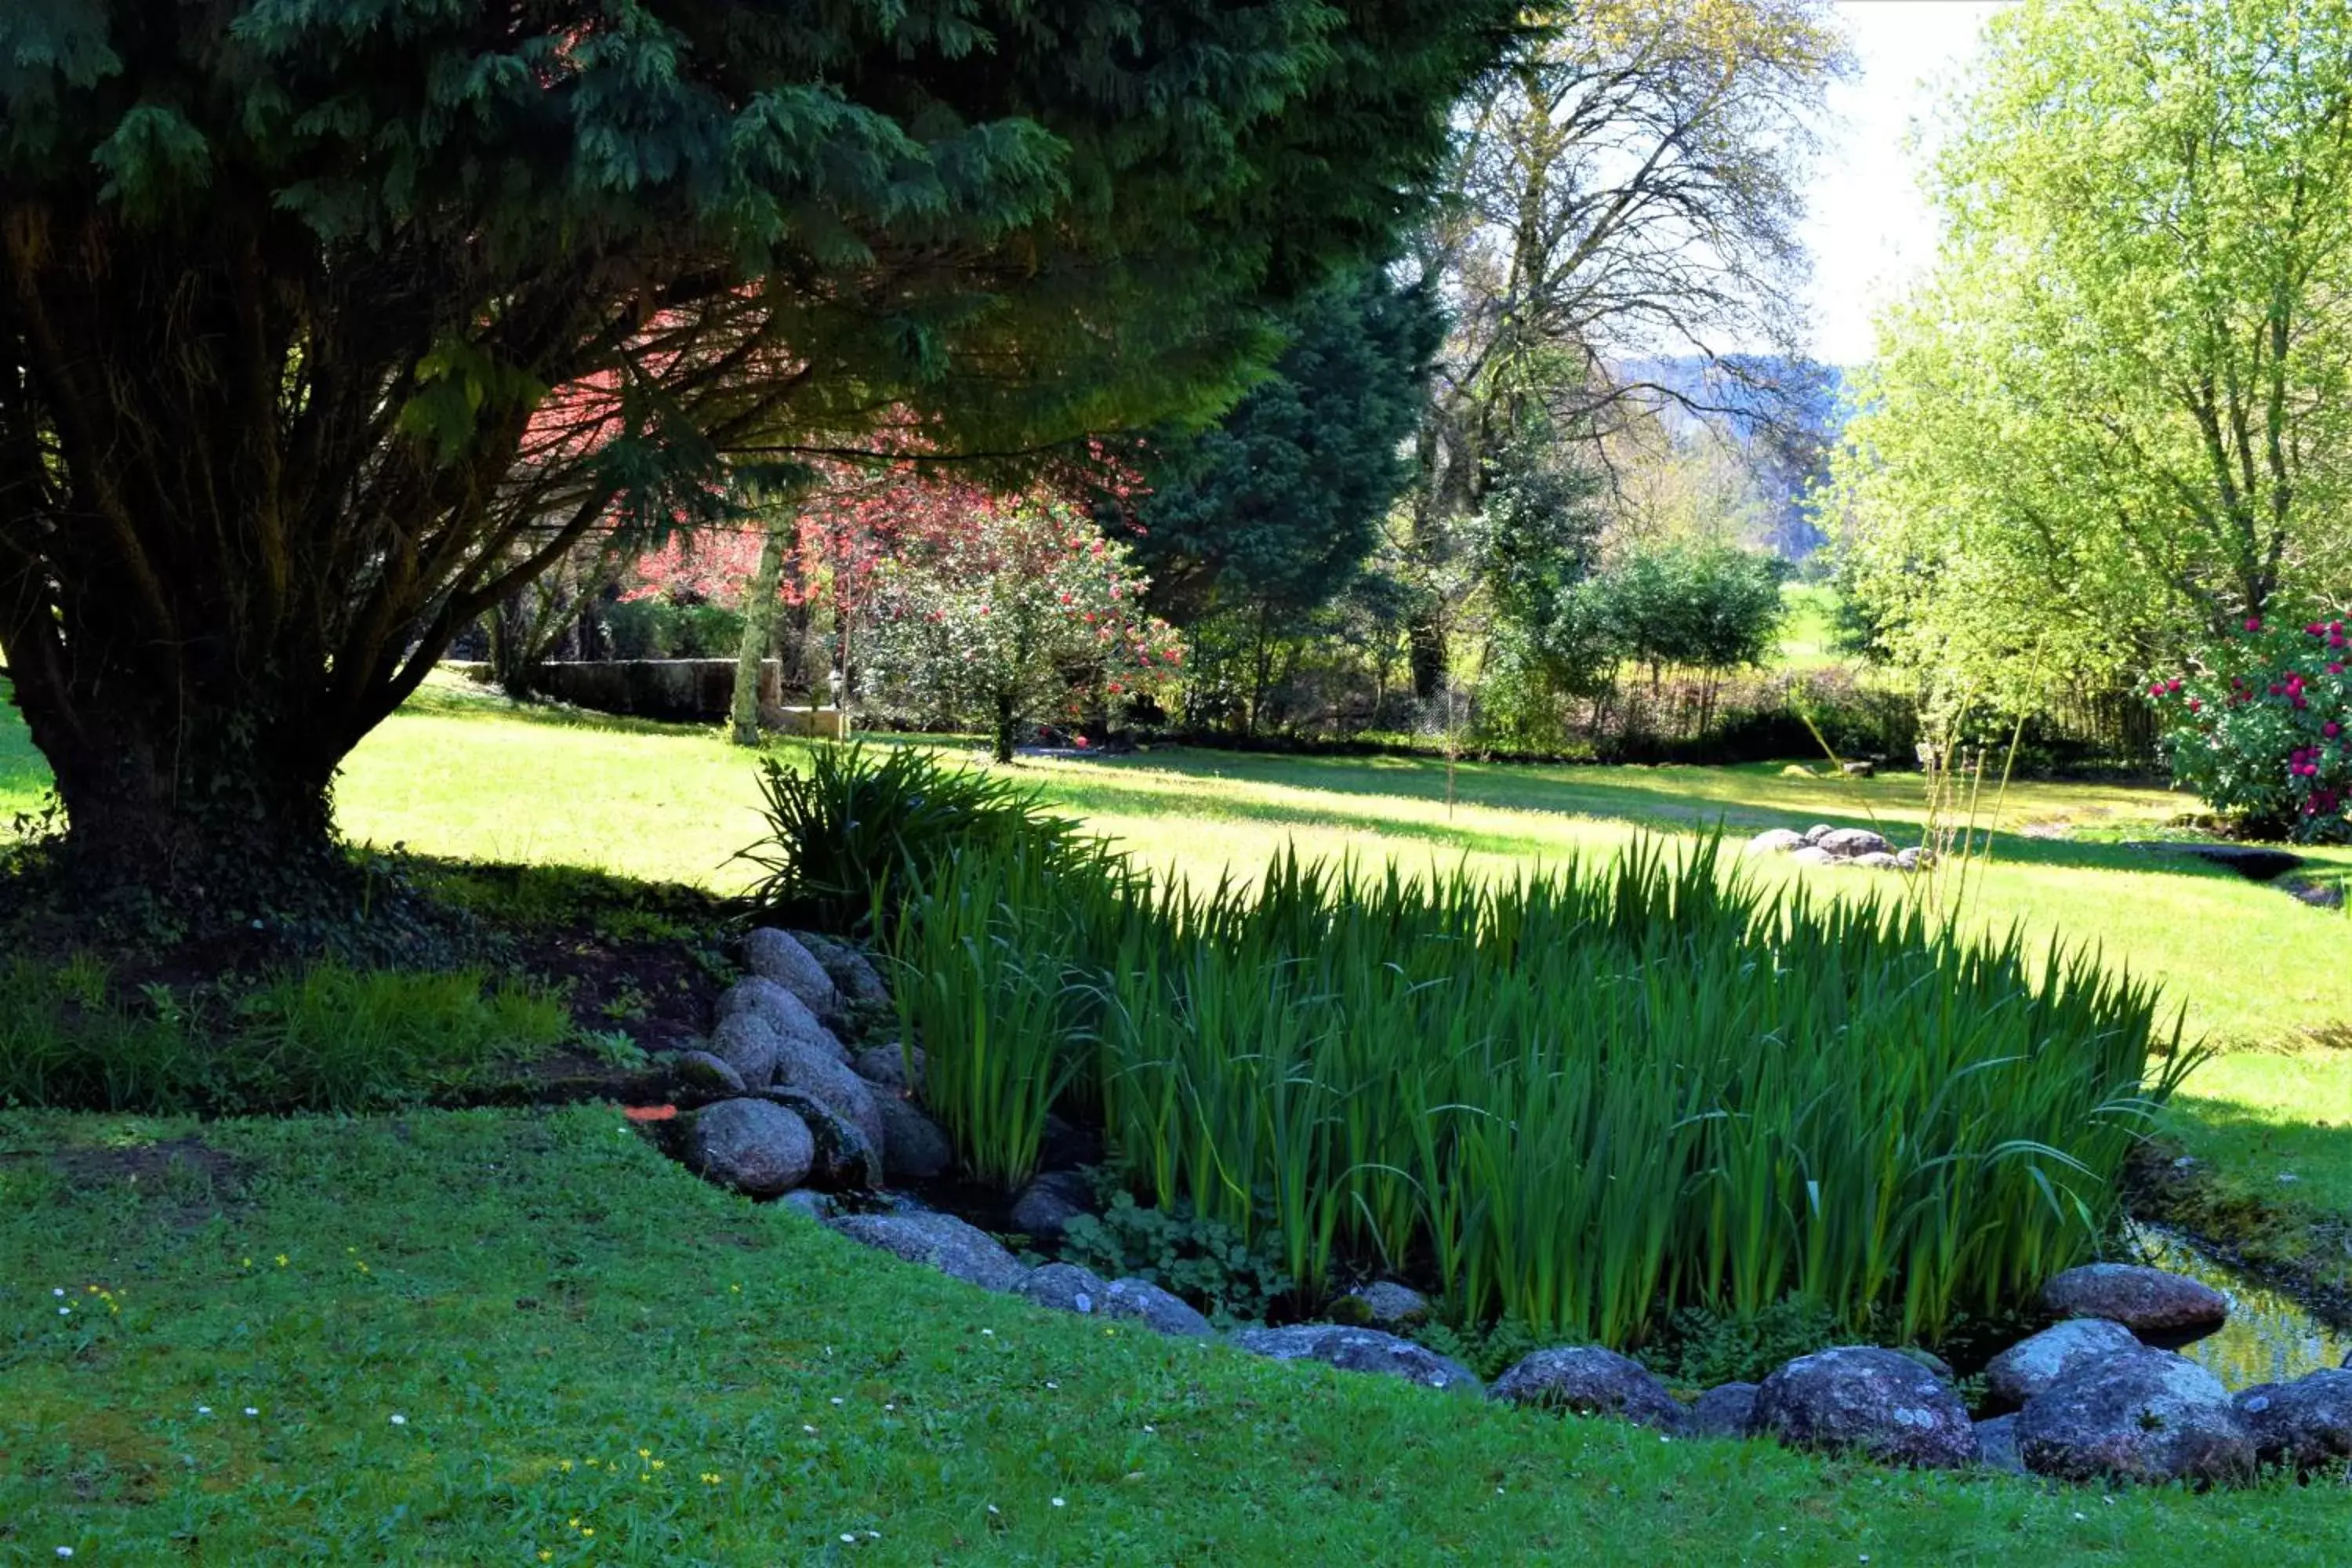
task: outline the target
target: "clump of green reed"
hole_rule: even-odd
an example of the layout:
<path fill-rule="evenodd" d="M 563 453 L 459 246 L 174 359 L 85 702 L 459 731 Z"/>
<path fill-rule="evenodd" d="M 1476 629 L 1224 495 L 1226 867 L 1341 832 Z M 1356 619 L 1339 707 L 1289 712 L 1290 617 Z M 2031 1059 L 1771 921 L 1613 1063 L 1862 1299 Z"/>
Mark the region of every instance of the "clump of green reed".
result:
<path fill-rule="evenodd" d="M 1283 1269 L 1311 1290 L 1339 1258 L 1428 1270 L 1461 1321 L 1517 1320 L 1535 1332 L 1634 1345 L 1685 1307 L 1751 1316 L 1792 1295 L 1818 1302 L 1849 1326 L 1877 1320 L 1931 1340 L 1959 1312 L 1993 1310 L 2091 1251 L 2116 1213 L 2112 1182 L 2147 1116 L 2195 1059 L 2173 1047 L 2145 1083 L 2157 1041 L 2154 989 L 2105 973 L 2089 954 L 1968 939 L 1911 901 L 1884 904 L 1761 890 L 1726 871 L 1712 843 L 1675 858 L 1641 844 L 1614 864 L 1482 881 L 1459 869 L 1422 879 L 1278 858 L 1256 885 L 1200 889 L 982 852 L 957 857 L 897 929 L 907 1017 L 929 1049 L 929 1097 L 978 1173 L 1010 1183 L 1033 1167 L 1043 1112 L 1059 1098 L 1099 1110 L 1110 1146 L 1150 1199 L 1223 1222 L 1254 1243 L 1270 1227 Z"/>

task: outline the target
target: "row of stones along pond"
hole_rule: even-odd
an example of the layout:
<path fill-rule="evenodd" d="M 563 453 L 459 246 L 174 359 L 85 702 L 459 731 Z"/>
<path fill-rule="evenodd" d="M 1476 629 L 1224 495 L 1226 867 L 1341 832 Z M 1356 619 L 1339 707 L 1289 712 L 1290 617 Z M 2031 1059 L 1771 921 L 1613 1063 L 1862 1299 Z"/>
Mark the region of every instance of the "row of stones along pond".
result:
<path fill-rule="evenodd" d="M 2091 1264 L 2048 1280 L 2038 1305 L 2053 1324 L 2000 1352 L 1984 1370 L 1986 1419 L 1972 1418 L 1948 1369 L 1923 1352 L 1860 1346 L 1827 1349 L 1790 1361 L 1758 1384 L 1726 1384 L 1685 1404 L 1636 1361 L 1598 1345 L 1538 1350 L 1482 1391 L 1494 1400 L 1643 1424 L 1673 1437 L 1756 1438 L 1918 1468 L 1988 1468 L 2074 1480 L 2244 1482 L 2268 1465 L 2309 1474 L 2352 1461 L 2352 1370 L 2332 1369 L 2233 1392 L 2175 1350 L 2222 1325 L 2229 1300 L 2199 1281 L 2138 1265 Z M 1027 1267 L 993 1235 L 888 1188 L 891 1182 L 934 1182 L 955 1163 L 949 1139 L 919 1109 L 921 1052 L 888 1045 L 852 1053 L 835 1031 L 888 1016 L 887 986 L 865 954 L 836 939 L 762 929 L 745 939 L 745 977 L 719 997 L 708 1041 L 667 1061 L 681 1115 L 661 1127 L 672 1152 L 706 1178 L 757 1199 L 780 1199 L 861 1244 L 1046 1309 L 1127 1320 L 1163 1334 L 1213 1338 L 1217 1330 L 1188 1303 L 1145 1279 L 1105 1279 L 1069 1262 Z M 1339 1304 L 1350 1321 L 1236 1330 L 1225 1341 L 1242 1352 L 1406 1379 L 1448 1394 L 1482 1393 L 1470 1370 L 1396 1332 L 1426 1317 L 1428 1300 L 1408 1286 L 1387 1280 L 1353 1291 Z M 1091 1197 L 1091 1184 L 1072 1169 L 1042 1173 L 1012 1208 L 1014 1227 L 1048 1241 Z M 1790 835 L 1804 848 L 1869 866 L 1885 848 Z"/>

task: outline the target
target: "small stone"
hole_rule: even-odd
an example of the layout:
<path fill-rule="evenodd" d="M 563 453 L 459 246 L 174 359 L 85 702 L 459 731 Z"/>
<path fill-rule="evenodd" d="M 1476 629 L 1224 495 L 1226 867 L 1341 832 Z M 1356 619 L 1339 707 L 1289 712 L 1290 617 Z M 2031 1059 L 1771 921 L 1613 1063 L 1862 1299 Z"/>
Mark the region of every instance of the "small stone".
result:
<path fill-rule="evenodd" d="M 1106 1153 L 1101 1138 L 1097 1131 L 1072 1123 L 1049 1111 L 1044 1119 L 1038 1161 L 1039 1168 L 1048 1170 L 1093 1166 L 1102 1163 Z"/>
<path fill-rule="evenodd" d="M 1070 1220 L 1094 1211 L 1093 1184 L 1084 1173 L 1072 1170 L 1045 1172 L 1034 1177 L 1022 1191 L 1012 1208 L 1010 1217 L 1013 1228 L 1036 1240 L 1049 1242 L 1060 1241 Z"/>
<path fill-rule="evenodd" d="M 831 1222 L 832 1228 L 859 1242 L 991 1290 L 1012 1291 L 1020 1284 L 1027 1271 L 999 1242 L 975 1227 L 949 1215 L 924 1213 L 845 1215 Z"/>
<path fill-rule="evenodd" d="M 1326 1324 L 1308 1324 L 1289 1327 L 1244 1330 L 1233 1335 L 1230 1342 L 1245 1352 L 1282 1361 L 1314 1360 L 1341 1370 L 1389 1375 L 1450 1392 L 1476 1394 L 1480 1388 L 1476 1377 L 1459 1363 L 1415 1343 L 1378 1331 Z"/>
<path fill-rule="evenodd" d="M 813 1014 L 821 1016 L 836 1010 L 840 999 L 835 984 L 820 961 L 790 933 L 772 928 L 757 928 L 747 933 L 743 944 L 745 964 L 750 973 L 782 985 L 803 1004 Z"/>
<path fill-rule="evenodd" d="M 1575 1415 L 1618 1417 L 1669 1432 L 1681 1430 L 1685 1415 L 1663 1381 L 1629 1358 L 1595 1345 L 1540 1350 L 1522 1359 L 1504 1373 L 1489 1390 L 1489 1398 L 1513 1404 L 1563 1410 Z"/>
<path fill-rule="evenodd" d="M 1774 1436 L 1790 1447 L 1827 1451 L 1857 1451 L 1879 1462 L 1926 1468 L 1956 1468 L 1974 1463 L 1978 1456 L 1972 1422 L 1954 1391 L 1927 1368 L 1895 1352 L 1863 1345 L 1827 1349 L 1791 1361 L 1771 1373 L 1759 1386 L 1751 1415 L 1750 1433 Z"/>
<path fill-rule="evenodd" d="M 887 1162 L 887 1134 L 876 1100 L 876 1090 L 838 1060 L 803 1041 L 787 1040 L 780 1053 L 774 1077 L 777 1086 L 807 1093 L 857 1126 L 870 1149 Z"/>
<path fill-rule="evenodd" d="M 1748 1433 L 1759 1384 L 1734 1381 L 1705 1391 L 1685 1413 L 1683 1430 L 1691 1436 L 1739 1437 Z"/>
<path fill-rule="evenodd" d="M 2070 1480 L 2231 1482 L 2250 1479 L 2254 1471 L 2254 1444 L 2224 1387 L 2206 1370 L 2172 1352 L 2145 1348 L 2078 1365 L 2026 1403 L 2017 1418 L 2016 1432 L 2021 1457 L 2031 1472 Z"/>
<path fill-rule="evenodd" d="M 2006 1473 L 2021 1475 L 2027 1472 L 2019 1450 L 2015 1429 L 2017 1417 L 2011 1414 L 1975 1423 L 1980 1465 L 1987 1468 Z"/>
<path fill-rule="evenodd" d="M 1875 763 L 1868 760 L 1845 761 L 1840 764 L 1843 776 L 1859 778 L 1870 778 L 1875 775 Z"/>
<path fill-rule="evenodd" d="M 1773 828 L 1759 833 L 1748 842 L 1744 851 L 1750 855 L 1788 853 L 1804 846 L 1806 841 L 1802 835 L 1785 828 Z"/>
<path fill-rule="evenodd" d="M 1138 1322 L 1158 1333 L 1181 1337 L 1212 1337 L 1216 1330 L 1207 1318 L 1181 1299 L 1156 1284 L 1139 1279 L 1121 1279 L 1108 1283 L 1097 1310 L 1107 1316 Z"/>
<path fill-rule="evenodd" d="M 677 1053 L 667 1062 L 673 1082 L 681 1096 L 697 1097 L 703 1100 L 740 1098 L 746 1094 L 747 1086 L 734 1066 L 709 1052 L 698 1049 Z"/>
<path fill-rule="evenodd" d="M 946 1174 L 955 1164 L 954 1150 L 946 1134 L 919 1109 L 896 1093 L 877 1089 L 874 1099 L 883 1125 L 886 1173 L 892 1180 L 933 1181 Z"/>
<path fill-rule="evenodd" d="M 2252 1440 L 2257 1458 L 2263 1464 L 2288 1467 L 2299 1474 L 2340 1466 L 2352 1457 L 2352 1369 L 2316 1371 L 2291 1383 L 2256 1385 L 2241 1392 L 2233 1403 Z"/>
<path fill-rule="evenodd" d="M 908 1052 L 895 1046 L 866 1047 L 855 1054 L 849 1064 L 853 1071 L 875 1085 L 895 1090 L 920 1089 L 926 1053 L 919 1047 L 912 1049 L 913 1072 L 908 1070 Z"/>
<path fill-rule="evenodd" d="M 1426 1321 L 1432 1310 L 1429 1299 L 1420 1291 L 1394 1280 L 1380 1280 L 1350 1289 L 1335 1302 L 1332 1316 L 1337 1321 L 1392 1331 Z"/>
<path fill-rule="evenodd" d="M 793 933 L 818 960 L 840 994 L 855 1004 L 887 1005 L 890 1000 L 889 992 L 877 969 L 865 952 L 845 940 L 805 932 Z"/>
<path fill-rule="evenodd" d="M 805 1181 L 827 1192 L 866 1192 L 881 1186 L 886 1170 L 881 1153 L 867 1140 L 862 1129 L 828 1104 L 802 1090 L 790 1088 L 775 1088 L 763 1091 L 763 1097 L 799 1116 L 810 1131 L 816 1152 Z"/>
<path fill-rule="evenodd" d="M 2068 1320 L 2017 1343 L 1992 1358 L 1984 1369 L 1988 1394 L 2003 1405 L 2019 1406 L 2077 1367 L 2104 1357 L 2132 1352 L 2143 1348 L 2134 1335 L 2120 1324 L 2105 1319 L 2087 1318 Z"/>
<path fill-rule="evenodd" d="M 1102 1310 L 1108 1285 L 1096 1274 L 1083 1267 L 1057 1261 L 1034 1268 L 1015 1286 L 1013 1293 L 1037 1305 L 1076 1314 L 1089 1315 Z"/>
<path fill-rule="evenodd" d="M 1858 855 L 1851 858 L 1847 863 L 1860 868 L 1899 871 L 1906 868 L 1896 856 L 1886 852 L 1874 851 Z"/>
<path fill-rule="evenodd" d="M 1916 871 L 1927 859 L 1926 851 L 1916 847 L 1909 847 L 1896 851 L 1895 857 L 1898 868 L 1906 871 Z"/>
<path fill-rule="evenodd" d="M 1808 846 L 1818 846 L 1822 839 L 1836 830 L 1831 824 L 1816 824 L 1806 830 L 1801 837 Z"/>
<path fill-rule="evenodd" d="M 1825 849 L 1809 844 L 1790 852 L 1789 858 L 1794 863 L 1811 866 L 1830 866 L 1837 863 L 1837 858 Z"/>
<path fill-rule="evenodd" d="M 2041 1300 L 2046 1310 L 2063 1317 L 2105 1318 L 2122 1324 L 2137 1335 L 2176 1344 L 2212 1332 L 2227 1320 L 2228 1298 L 2202 1282 L 2146 1266 L 2100 1263 L 2066 1269 L 2045 1284 Z"/>
<path fill-rule="evenodd" d="M 1871 854 L 1893 855 L 1894 847 L 1884 836 L 1869 829 L 1856 828 L 1841 828 L 1832 830 L 1811 841 L 1817 847 L 1842 859 L 1850 859 Z"/>
<path fill-rule="evenodd" d="M 806 1125 L 788 1110 L 759 1100 L 737 1099 L 719 1102 L 691 1114 L 683 1142 L 686 1164 L 707 1179 L 754 1197 L 775 1197 L 796 1186 L 808 1173 L 815 1155 L 814 1142 Z"/>
<path fill-rule="evenodd" d="M 832 1196 L 803 1187 L 785 1194 L 779 1201 L 779 1206 L 792 1209 L 819 1223 L 831 1219 L 840 1212 L 840 1205 Z"/>
<path fill-rule="evenodd" d="M 808 1043 L 845 1064 L 849 1055 L 838 1039 L 795 994 L 781 984 L 759 975 L 748 975 L 722 994 L 715 1008 L 719 1021 L 749 1013 L 763 1019 L 783 1041 Z"/>
<path fill-rule="evenodd" d="M 764 1089 L 774 1078 L 783 1042 L 771 1025 L 761 1016 L 743 1012 L 720 1020 L 710 1037 L 709 1053 L 732 1068 L 747 1090 Z"/>

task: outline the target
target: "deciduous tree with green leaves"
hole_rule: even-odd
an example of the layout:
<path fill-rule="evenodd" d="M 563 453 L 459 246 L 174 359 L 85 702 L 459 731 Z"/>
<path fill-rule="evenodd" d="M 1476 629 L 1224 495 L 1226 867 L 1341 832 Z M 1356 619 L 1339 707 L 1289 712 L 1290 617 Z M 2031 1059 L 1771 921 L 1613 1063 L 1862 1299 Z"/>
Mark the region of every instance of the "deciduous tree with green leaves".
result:
<path fill-rule="evenodd" d="M 665 525 L 720 510 L 736 480 L 858 452 L 993 460 L 1006 468 L 1080 434 L 1213 415 L 1270 348 L 1264 307 L 1389 247 L 1445 136 L 1444 113 L 1516 16 L 1503 0 L 1176 0 L 1146 7 L 1104 0 L 21 0 L 0 8 L 0 649 L 68 815 L 66 858 L 92 882 L 218 889 L 262 865 L 334 874 L 329 790 L 339 760 L 418 684 L 450 635 L 599 528 Z"/>
<path fill-rule="evenodd" d="M 1837 464 L 1848 569 L 1900 655 L 1962 698 L 2029 711 L 2063 687 L 2116 684 L 2281 604 L 2326 595 L 2352 566 L 2352 7 L 2343 0 L 2239 0 L 2210 6 L 2161 0 L 2036 0 L 1995 20 L 1982 66 L 1959 94 L 1933 181 L 1946 231 L 1934 275 L 1884 322 L 1880 362 L 1857 387 L 1859 413 Z"/>

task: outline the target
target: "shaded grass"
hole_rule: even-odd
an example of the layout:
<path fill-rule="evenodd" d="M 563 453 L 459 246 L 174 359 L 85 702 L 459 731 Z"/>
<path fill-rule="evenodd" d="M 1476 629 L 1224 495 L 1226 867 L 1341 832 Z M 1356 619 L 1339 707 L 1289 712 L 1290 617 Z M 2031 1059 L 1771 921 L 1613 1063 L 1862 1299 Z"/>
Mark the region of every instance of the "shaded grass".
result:
<path fill-rule="evenodd" d="M 84 1562 L 509 1563 L 926 1563 L 1595 1562 L 2294 1563 L 2337 1561 L 2352 1503 L 2341 1487 L 2116 1494 L 1825 1463 L 1755 1443 L 1661 1442 L 1645 1429 L 1496 1408 L 1386 1380 L 1280 1365 L 1033 1309 L 867 1253 L 792 1214 L 729 1198 L 660 1158 L 606 1109 L 551 1113 L 424 1113 L 395 1121 L 185 1124 L 52 1116 L 0 1117 L 0 1558 L 47 1562 L 64 1545 Z M 106 1173 L 114 1155 L 199 1131 L 227 1170 L 184 1161 L 168 1195 Z M 68 1177 L 47 1155 L 88 1155 Z"/>

